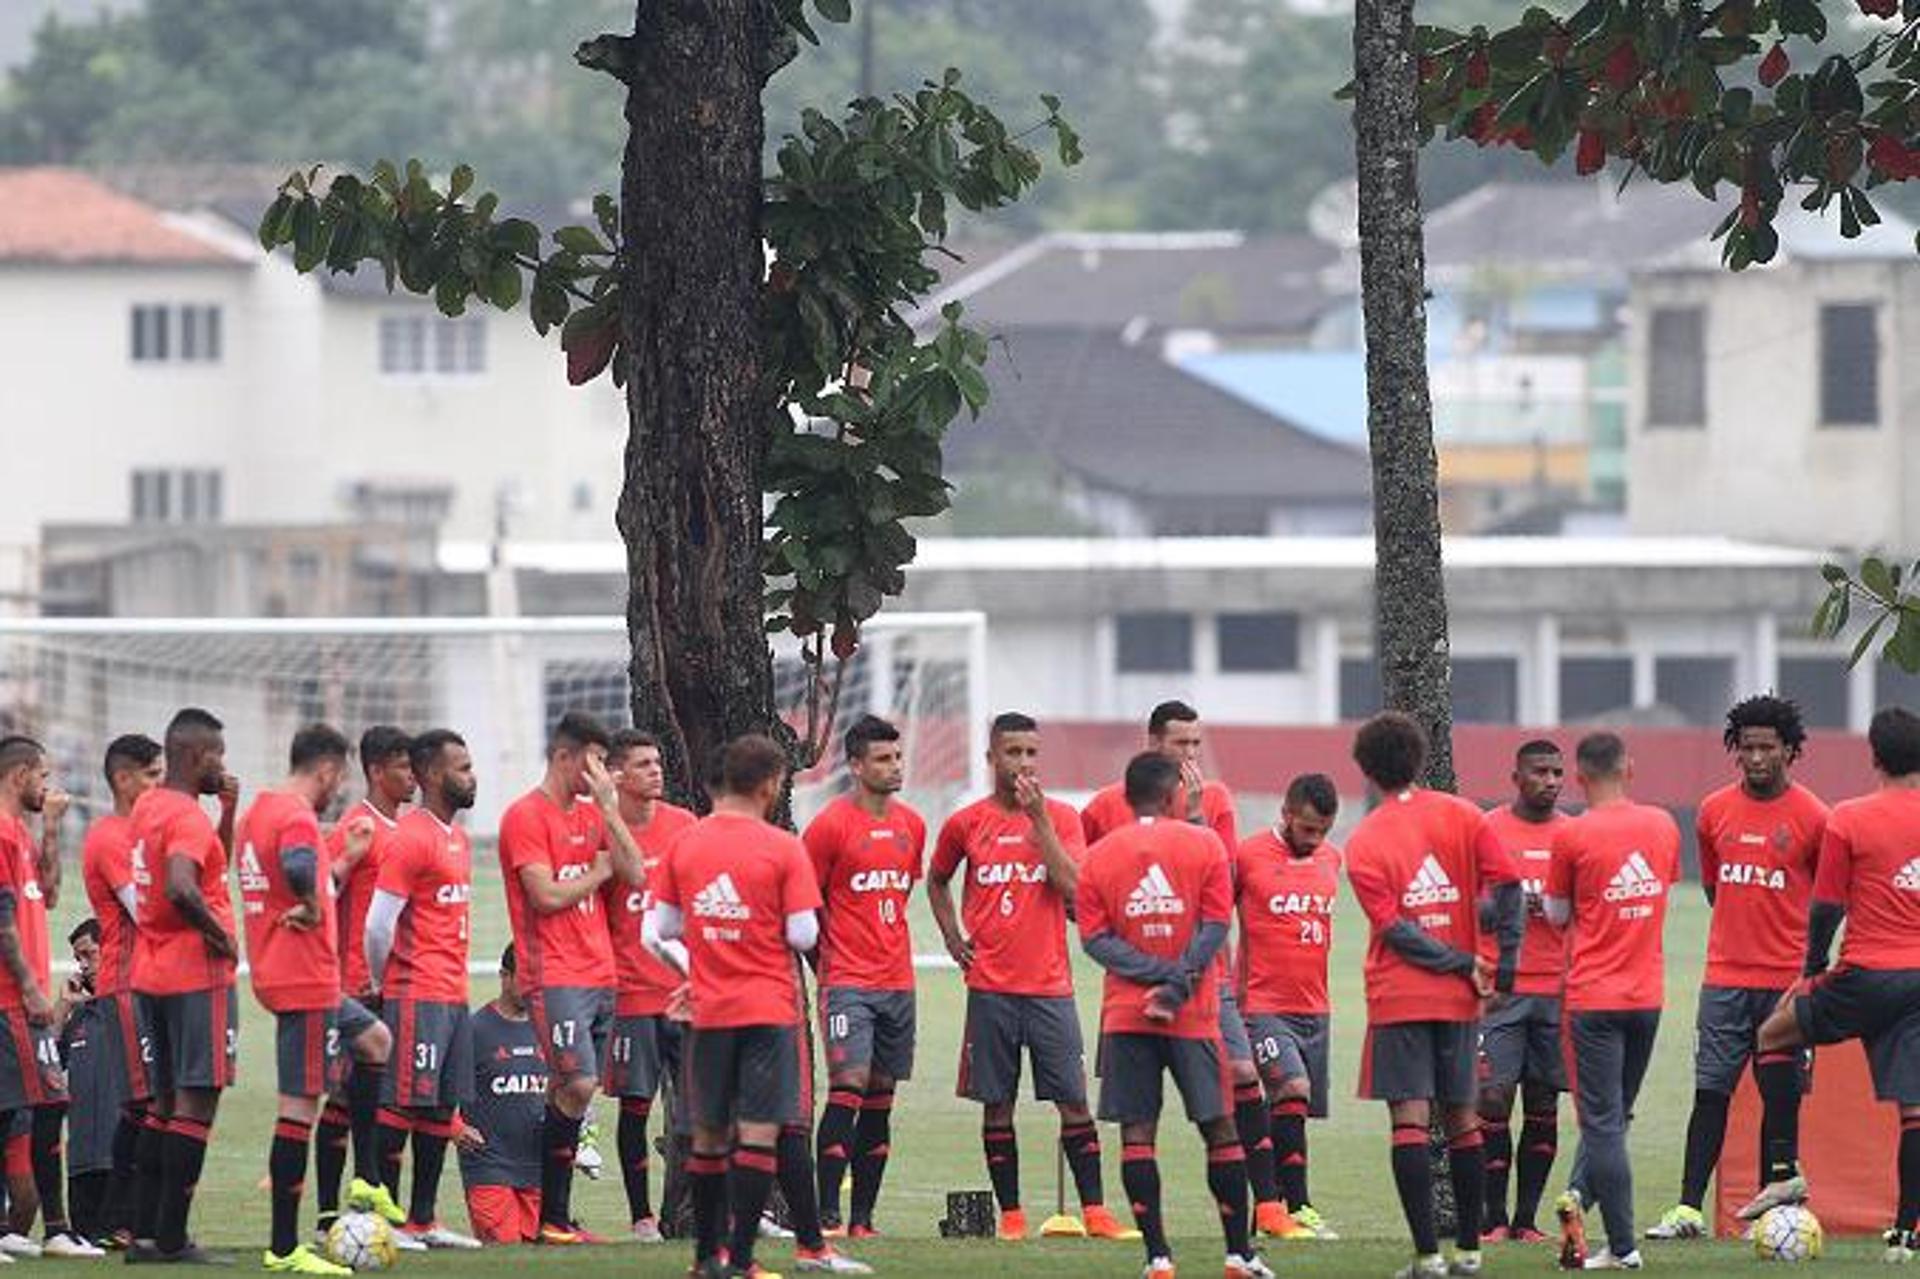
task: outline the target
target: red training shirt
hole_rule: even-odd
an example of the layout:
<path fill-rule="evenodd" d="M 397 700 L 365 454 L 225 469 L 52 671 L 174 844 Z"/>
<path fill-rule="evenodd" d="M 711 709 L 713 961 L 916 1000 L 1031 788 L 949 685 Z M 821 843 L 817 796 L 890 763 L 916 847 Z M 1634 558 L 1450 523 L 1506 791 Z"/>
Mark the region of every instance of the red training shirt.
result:
<path fill-rule="evenodd" d="M 285 791 L 262 791 L 244 813 L 236 830 L 239 881 L 243 906 L 246 951 L 254 993 L 264 1007 L 275 1012 L 311 1011 L 336 1008 L 341 995 L 330 855 L 321 836 L 317 815 L 306 799 Z M 283 854 L 303 847 L 314 851 L 320 922 L 315 928 L 299 930 L 282 925 L 281 916 L 297 904 L 282 865 Z"/>
<path fill-rule="evenodd" d="M 1092 846 L 1083 859 L 1075 911 L 1083 940 L 1109 932 L 1138 951 L 1163 960 L 1178 961 L 1202 923 L 1230 925 L 1233 911 L 1231 874 L 1226 848 L 1212 831 L 1175 819 L 1147 818 L 1113 832 Z M 1202 980 L 1169 1023 L 1154 1022 L 1144 1014 L 1149 987 L 1106 972 L 1101 1015 L 1101 1033 L 1153 1034 L 1177 1038 L 1216 1039 L 1219 1034 L 1218 984 Z"/>
<path fill-rule="evenodd" d="M 803 836 L 825 903 L 821 946 L 820 985 L 873 990 L 912 990 L 915 984 L 907 905 L 914 884 L 922 875 L 926 830 L 924 820 L 910 806 L 889 800 L 884 816 L 875 818 L 851 798 L 843 795 L 824 807 L 809 824 Z"/>
<path fill-rule="evenodd" d="M 1240 925 L 1239 1000 L 1243 1014 L 1328 1014 L 1328 968 L 1341 859 L 1340 849 L 1325 841 L 1308 857 L 1295 856 L 1279 833 L 1271 827 L 1242 841 L 1235 859 L 1235 887 Z"/>
<path fill-rule="evenodd" d="M 499 854 L 521 979 L 532 989 L 567 987 L 613 989 L 617 982 L 609 929 L 598 892 L 588 896 L 569 909 L 543 915 L 532 908 L 518 874 L 522 867 L 537 864 L 549 866 L 556 881 L 565 882 L 586 875 L 607 839 L 600 811 L 592 802 L 577 798 L 564 810 L 538 787 L 510 805 L 500 821 Z"/>
<path fill-rule="evenodd" d="M 1566 964 L 1566 936 L 1561 930 L 1553 926 L 1535 904 L 1543 894 L 1551 860 L 1552 838 L 1571 818 L 1556 810 L 1548 821 L 1537 823 L 1526 820 L 1504 806 L 1485 813 L 1485 829 L 1497 841 L 1513 863 L 1528 899 L 1526 923 L 1515 974 L 1514 994 L 1556 996 L 1562 993 Z M 1498 937 L 1490 931 L 1482 934 L 1480 954 L 1490 962 L 1498 962 Z"/>
<path fill-rule="evenodd" d="M 614 875 L 601 890 L 616 967 L 616 1016 L 662 1016 L 682 978 L 647 949 L 641 940 L 644 915 L 654 902 L 653 884 L 662 859 L 674 840 L 698 821 L 693 812 L 662 800 L 655 801 L 650 821 L 643 827 L 628 823 L 628 829 L 641 851 L 646 883 L 637 889 Z"/>
<path fill-rule="evenodd" d="M 1661 808 L 1629 802 L 1600 804 L 1568 822 L 1555 837 L 1546 895 L 1571 902 L 1569 962 L 1564 999 L 1569 1012 L 1658 1010 L 1663 1004 L 1665 970 L 1663 936 L 1670 891 L 1680 872 L 1680 834 L 1671 816 Z"/>
<path fill-rule="evenodd" d="M 0 814 L 0 888 L 11 890 L 15 900 L 15 917 L 22 953 L 43 995 L 51 999 L 51 946 L 46 904 L 39 877 L 37 850 L 33 837 L 20 817 Z M 23 993 L 10 972 L 0 965 L 0 1007 L 18 1009 L 23 1006 Z"/>
<path fill-rule="evenodd" d="M 1704 983 L 1711 986 L 1783 989 L 1800 978 L 1805 955 L 1809 909 L 1828 809 L 1812 792 L 1794 783 L 1773 800 L 1754 799 L 1737 783 L 1712 792 L 1699 807 L 1696 825 L 1703 883 L 1715 886 Z"/>
<path fill-rule="evenodd" d="M 966 974 L 967 987 L 992 993 L 1058 997 L 1073 994 L 1065 942 L 1066 902 L 1050 881 L 1027 813 L 1002 807 L 992 796 L 955 811 L 942 826 L 933 855 L 932 871 L 944 878 L 952 876 L 964 860 L 968 868 L 962 903 L 962 924 L 974 947 L 974 959 Z M 1050 799 L 1045 802 L 1049 820 L 1066 854 L 1077 861 L 1086 853 L 1079 817 L 1069 805 Z"/>
<path fill-rule="evenodd" d="M 139 908 L 131 983 L 136 992 L 155 996 L 223 989 L 234 980 L 235 961 L 211 955 L 202 934 L 184 919 L 168 899 L 165 890 L 166 866 L 173 856 L 184 856 L 198 868 L 198 887 L 211 915 L 232 939 L 237 931 L 226 876 L 228 856 L 214 825 L 194 797 L 166 787 L 155 787 L 138 798 L 130 814 L 135 843 L 129 855 Z"/>
<path fill-rule="evenodd" d="M 656 901 L 681 911 L 691 977 L 692 1024 L 697 1029 L 800 1024 L 794 956 L 785 938 L 787 916 L 820 908 L 821 898 L 805 848 L 798 838 L 755 817 L 723 812 L 708 815 L 674 841 L 662 862 Z"/>
<path fill-rule="evenodd" d="M 134 923 L 119 897 L 120 890 L 132 884 L 131 852 L 133 841 L 131 821 L 127 817 L 111 814 L 98 818 L 88 829 L 82 852 L 83 885 L 95 918 L 101 928 L 100 950 L 95 979 L 95 996 L 117 995 L 129 989 L 135 934 Z"/>
<path fill-rule="evenodd" d="M 380 986 L 385 995 L 418 1001 L 466 1004 L 469 989 L 468 974 L 472 861 L 470 837 L 462 826 L 445 824 L 423 806 L 404 814 L 382 859 L 376 889 L 407 900 L 395 926 L 394 938 Z"/>
<path fill-rule="evenodd" d="M 1843 905 L 1847 912 L 1840 959 L 1844 966 L 1880 970 L 1920 969 L 1920 842 L 1913 837 L 1920 828 L 1920 790 L 1888 787 L 1873 794 L 1841 803 L 1832 810 L 1826 826 L 1814 899 Z"/>
<path fill-rule="evenodd" d="M 367 852 L 347 873 L 339 888 L 336 909 L 336 939 L 342 974 L 341 993 L 354 997 L 368 992 L 372 985 L 368 974 L 364 943 L 366 918 L 378 879 L 379 869 L 397 831 L 398 819 L 386 815 L 364 798 L 351 807 L 328 834 L 328 849 L 332 863 L 337 864 L 343 855 L 346 826 L 363 816 L 372 821 L 374 834 Z"/>

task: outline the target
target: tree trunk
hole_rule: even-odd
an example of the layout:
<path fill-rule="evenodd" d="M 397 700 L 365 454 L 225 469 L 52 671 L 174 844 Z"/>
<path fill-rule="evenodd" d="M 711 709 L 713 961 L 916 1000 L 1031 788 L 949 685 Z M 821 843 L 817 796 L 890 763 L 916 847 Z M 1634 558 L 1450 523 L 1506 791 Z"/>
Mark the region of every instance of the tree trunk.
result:
<path fill-rule="evenodd" d="M 770 653 L 763 627 L 762 470 L 774 405 L 762 377 L 763 354 L 757 312 L 764 265 L 761 239 L 763 90 L 776 21 L 766 0 L 645 0 L 637 5 L 622 184 L 624 275 L 622 323 L 629 427 L 617 524 L 628 551 L 631 698 L 634 723 L 659 736 L 671 798 L 705 808 L 705 772 L 718 746 L 740 732 L 776 730 Z"/>
<path fill-rule="evenodd" d="M 1355 110 L 1361 274 L 1376 551 L 1375 586 L 1375 644 L 1385 706 L 1410 713 L 1426 727 L 1433 741 L 1426 781 L 1437 788 L 1453 791 L 1448 627 L 1442 567 L 1435 453 L 1427 368 L 1423 227 L 1417 179 L 1417 70 L 1414 46 L 1414 0 L 1356 0 L 1354 39 L 1357 97 Z"/>

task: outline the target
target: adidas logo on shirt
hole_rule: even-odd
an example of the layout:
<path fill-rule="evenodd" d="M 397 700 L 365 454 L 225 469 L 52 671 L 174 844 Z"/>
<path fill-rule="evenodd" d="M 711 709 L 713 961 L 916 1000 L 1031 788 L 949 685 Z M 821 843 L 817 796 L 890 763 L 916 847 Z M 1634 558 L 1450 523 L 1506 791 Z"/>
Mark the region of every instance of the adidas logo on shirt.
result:
<path fill-rule="evenodd" d="M 694 896 L 692 903 L 693 914 L 700 917 L 738 921 L 750 918 L 750 908 L 744 904 L 729 874 L 724 872 Z"/>
<path fill-rule="evenodd" d="M 1603 900 L 1616 902 L 1661 896 L 1666 891 L 1665 886 L 1654 873 L 1642 854 L 1637 850 L 1632 852 L 1603 892 Z"/>
<path fill-rule="evenodd" d="M 1162 868 L 1156 862 L 1148 870 L 1134 890 L 1130 893 L 1124 908 L 1125 915 L 1130 918 L 1161 915 L 1179 915 L 1185 913 L 1185 906 Z"/>
<path fill-rule="evenodd" d="M 1894 886 L 1899 889 L 1912 892 L 1920 892 L 1920 857 L 1916 857 L 1908 862 L 1894 877 Z"/>
<path fill-rule="evenodd" d="M 1403 905 L 1409 908 L 1458 903 L 1463 899 L 1460 889 L 1454 885 L 1436 856 L 1429 853 L 1403 895 Z"/>

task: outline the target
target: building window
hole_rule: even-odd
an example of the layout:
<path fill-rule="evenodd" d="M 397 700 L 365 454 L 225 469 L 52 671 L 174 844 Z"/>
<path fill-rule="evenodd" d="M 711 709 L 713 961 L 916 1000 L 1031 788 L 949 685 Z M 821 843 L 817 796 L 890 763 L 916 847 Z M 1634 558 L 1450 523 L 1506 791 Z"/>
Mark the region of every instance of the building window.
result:
<path fill-rule="evenodd" d="M 168 311 L 164 306 L 136 305 L 132 311 L 132 355 L 135 362 L 158 362 L 168 359 Z"/>
<path fill-rule="evenodd" d="M 1648 340 L 1646 421 L 1649 427 L 1702 427 L 1706 420 L 1706 392 L 1705 311 L 1699 307 L 1657 308 L 1651 312 Z"/>
<path fill-rule="evenodd" d="M 1296 614 L 1284 612 L 1259 612 L 1255 613 L 1222 613 L 1216 619 L 1218 666 L 1221 673 L 1271 673 L 1296 671 L 1299 667 L 1299 620 Z"/>
<path fill-rule="evenodd" d="M 221 312 L 218 306 L 182 306 L 179 311 L 180 335 L 180 358 L 184 361 L 217 362 L 221 354 Z"/>
<path fill-rule="evenodd" d="M 1341 659 L 1339 669 L 1339 711 L 1341 719 L 1347 721 L 1364 720 L 1379 711 L 1382 705 L 1382 690 L 1378 667 L 1373 657 L 1369 655 L 1365 657 Z"/>
<path fill-rule="evenodd" d="M 1820 371 L 1821 423 L 1830 426 L 1873 426 L 1879 423 L 1877 307 L 1870 304 L 1823 305 L 1820 312 Z"/>
<path fill-rule="evenodd" d="M 207 524 L 219 522 L 223 517 L 223 473 L 216 469 L 142 469 L 131 474 L 131 514 L 135 523 Z"/>
<path fill-rule="evenodd" d="M 1576 723 L 1599 719 L 1632 706 L 1633 698 L 1633 661 L 1627 657 L 1565 657 L 1560 662 L 1559 679 L 1560 718 L 1563 723 Z"/>
<path fill-rule="evenodd" d="M 1848 726 L 1849 692 L 1849 668 L 1842 658 L 1808 656 L 1804 657 L 1782 657 L 1778 664 L 1779 692 L 1799 705 L 1804 723 L 1809 727 L 1843 729 Z"/>
<path fill-rule="evenodd" d="M 486 321 L 480 317 L 453 318 L 417 316 L 382 316 L 379 326 L 379 357 L 381 373 L 395 375 L 475 376 L 486 372 Z"/>
<path fill-rule="evenodd" d="M 1516 659 L 1509 657 L 1467 657 L 1453 659 L 1451 666 L 1451 689 L 1453 716 L 1456 722 L 1472 723 L 1512 724 L 1518 719 L 1518 665 Z"/>
<path fill-rule="evenodd" d="M 137 523 L 165 523 L 171 520 L 171 473 L 166 471 L 148 470 L 133 472 L 131 479 L 131 501 L 133 521 Z"/>
<path fill-rule="evenodd" d="M 137 304 L 131 310 L 131 345 L 133 361 L 141 363 L 180 362 L 215 363 L 221 358 L 221 308 L 216 305 Z"/>
<path fill-rule="evenodd" d="M 1193 668 L 1192 616 L 1181 612 L 1138 612 L 1118 615 L 1116 619 L 1116 670 L 1120 673 L 1189 673 Z"/>
<path fill-rule="evenodd" d="M 1655 689 L 1657 702 L 1678 711 L 1687 724 L 1707 726 L 1720 723 L 1731 701 L 1735 660 L 1729 656 L 1676 656 L 1655 658 Z"/>

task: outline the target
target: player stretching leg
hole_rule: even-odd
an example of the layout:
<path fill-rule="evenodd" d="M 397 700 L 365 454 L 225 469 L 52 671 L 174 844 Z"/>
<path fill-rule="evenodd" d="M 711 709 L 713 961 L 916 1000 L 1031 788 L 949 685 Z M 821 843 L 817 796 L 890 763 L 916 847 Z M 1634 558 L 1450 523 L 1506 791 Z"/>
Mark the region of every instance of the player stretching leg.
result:
<path fill-rule="evenodd" d="M 1695 1096 L 1688 1126 L 1680 1201 L 1646 1232 L 1653 1239 L 1693 1238 L 1707 1234 L 1704 1199 L 1725 1139 L 1730 1101 L 1742 1070 L 1755 1055 L 1758 1030 L 1801 974 L 1817 858 L 1827 817 L 1826 805 L 1788 775 L 1806 740 L 1799 712 L 1791 701 L 1760 695 L 1735 705 L 1728 713 L 1724 743 L 1737 760 L 1741 780 L 1707 796 L 1697 813 L 1702 885 L 1713 908 L 1706 968 L 1699 1000 L 1695 1044 Z M 1761 1140 L 1763 1181 L 1773 1134 L 1763 1129 Z"/>
<path fill-rule="evenodd" d="M 1171 1074 L 1207 1149 L 1207 1181 L 1224 1228 L 1226 1279 L 1270 1279 L 1272 1272 L 1250 1248 L 1245 1162 L 1231 1112 L 1228 1069 L 1218 1031 L 1217 980 L 1212 963 L 1226 939 L 1232 916 L 1232 875 L 1227 849 L 1214 833 L 1181 820 L 1180 767 L 1160 753 L 1147 751 L 1129 762 L 1123 787 L 1136 820 L 1101 839 L 1086 853 L 1075 897 L 1082 947 L 1106 972 L 1101 1016 L 1100 1119 L 1121 1125 L 1124 1184 L 1146 1249 L 1146 1279 L 1172 1279 L 1175 1268 L 1161 1213 L 1161 1182 L 1155 1151 L 1164 1073 Z"/>
<path fill-rule="evenodd" d="M 1565 943 L 1561 933 L 1543 915 L 1541 895 L 1551 857 L 1552 836 L 1568 820 L 1556 807 L 1564 784 L 1565 760 L 1558 745 L 1545 739 L 1526 742 L 1516 752 L 1512 781 L 1516 794 L 1510 805 L 1488 812 L 1485 825 L 1520 871 L 1527 920 L 1512 997 L 1492 1003 L 1485 1010 L 1480 1036 L 1481 1090 L 1478 1104 L 1486 1146 L 1485 1239 L 1541 1242 L 1547 1238 L 1536 1226 L 1537 1212 L 1558 1148 L 1558 1095 L 1567 1089 L 1560 1033 Z M 1511 1124 L 1517 1091 L 1523 1102 L 1524 1119 L 1517 1153 L 1517 1188 L 1511 1217 L 1507 1214 L 1508 1182 L 1516 1160 Z M 1491 937 L 1483 937 L 1481 954 L 1490 961 L 1498 958 Z"/>
<path fill-rule="evenodd" d="M 1799 1059 L 1805 1046 L 1859 1039 L 1866 1050 L 1877 1099 L 1899 1106 L 1901 1127 L 1897 1158 L 1898 1201 L 1895 1219 L 1885 1237 L 1887 1262 L 1905 1263 L 1920 1252 L 1920 857 L 1915 856 L 1914 832 L 1920 829 L 1920 717 L 1902 708 L 1888 708 L 1874 716 L 1868 736 L 1881 787 L 1873 794 L 1836 805 L 1828 819 L 1819 860 L 1804 969 L 1809 976 L 1761 1027 L 1757 1071 L 1773 1144 L 1767 1152 L 1768 1183 L 1740 1215 L 1753 1219 L 1773 1205 L 1805 1196 L 1798 1166 Z M 1827 969 L 1832 940 L 1844 921 L 1846 930 L 1837 967 Z"/>
<path fill-rule="evenodd" d="M 1338 797 L 1332 780 L 1318 773 L 1295 778 L 1287 787 L 1280 825 L 1247 838 L 1236 852 L 1235 888 L 1241 932 L 1239 963 L 1240 1000 L 1265 1089 L 1279 1193 L 1298 1229 L 1293 1237 L 1333 1239 L 1338 1237 L 1311 1204 L 1308 1187 L 1307 1120 L 1329 1114 L 1330 1002 L 1328 996 L 1328 966 L 1341 854 L 1326 838 L 1338 812 Z"/>
<path fill-rule="evenodd" d="M 1633 1221 L 1632 1173 L 1626 1142 L 1633 1107 L 1652 1055 L 1664 994 L 1663 932 L 1671 888 L 1679 876 L 1679 832 L 1665 810 L 1632 802 L 1626 794 L 1632 771 L 1623 741 L 1604 731 L 1583 737 L 1576 750 L 1577 773 L 1588 803 L 1587 811 L 1563 825 L 1554 837 L 1543 903 L 1548 919 L 1569 931 L 1565 1005 L 1585 1169 L 1581 1180 L 1602 1211 L 1608 1244 L 1583 1257 L 1584 1231 L 1564 1242 L 1560 1264 L 1594 1270 L 1641 1269 Z"/>
<path fill-rule="evenodd" d="M 1417 1256 L 1402 1278 L 1479 1272 L 1484 1167 L 1476 1104 L 1476 1021 L 1482 997 L 1511 993 L 1523 924 L 1522 896 L 1515 867 L 1487 830 L 1480 810 L 1463 800 L 1416 786 L 1427 761 L 1428 739 L 1416 720 L 1390 711 L 1368 720 L 1355 737 L 1352 756 L 1383 799 L 1359 824 L 1345 849 L 1349 879 L 1372 928 L 1365 970 L 1369 1020 L 1358 1093 L 1387 1103 L 1392 1127 L 1392 1169 Z M 1458 1228 L 1456 1256 L 1450 1266 L 1440 1253 L 1433 1212 L 1427 1128 L 1436 1102 L 1448 1137 Z M 1484 887 L 1493 893 L 1499 959 L 1491 963 L 1479 954 L 1480 916 L 1475 900 Z"/>
<path fill-rule="evenodd" d="M 951 814 L 939 834 L 927 881 L 930 906 L 949 952 L 965 973 L 969 996 L 957 1094 L 983 1105 L 983 1144 L 990 1179 L 1001 1209 L 999 1237 L 1018 1240 L 1026 1235 L 1013 1116 L 1024 1046 L 1031 1060 L 1037 1099 L 1054 1101 L 1061 1118 L 1061 1143 L 1075 1179 L 1088 1234 L 1116 1238 L 1126 1232 L 1103 1205 L 1098 1135 L 1087 1107 L 1082 1041 L 1067 959 L 1065 929 L 1084 846 L 1079 817 L 1070 806 L 1046 798 L 1036 775 L 1041 740 L 1037 722 L 1022 713 L 1005 713 L 992 721 L 987 758 L 994 777 L 994 794 Z M 954 906 L 950 882 L 965 862 L 964 929 Z"/>
<path fill-rule="evenodd" d="M 382 1017 L 393 1037 L 394 1061 L 384 1077 L 380 1123 L 383 1175 L 390 1195 L 398 1199 L 402 1147 L 412 1138 L 413 1178 L 406 1225 L 396 1235 L 420 1247 L 465 1249 L 479 1246 L 477 1241 L 440 1225 L 437 1218 L 437 1195 L 448 1144 L 456 1135 L 454 1110 L 466 1101 L 474 1078 L 472 1032 L 467 1002 L 472 868 L 470 839 L 456 818 L 473 804 L 477 791 L 471 755 L 462 738 L 447 729 L 433 729 L 411 739 L 410 768 L 420 787 L 420 805 L 403 816 L 384 855 L 365 926 L 364 943 L 370 984 L 381 994 Z"/>

